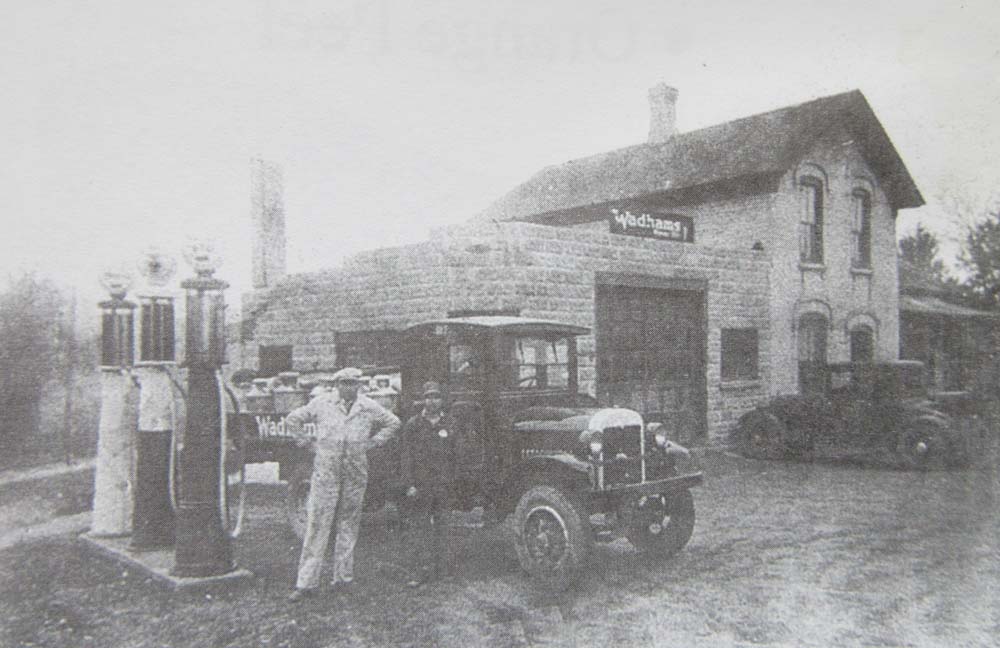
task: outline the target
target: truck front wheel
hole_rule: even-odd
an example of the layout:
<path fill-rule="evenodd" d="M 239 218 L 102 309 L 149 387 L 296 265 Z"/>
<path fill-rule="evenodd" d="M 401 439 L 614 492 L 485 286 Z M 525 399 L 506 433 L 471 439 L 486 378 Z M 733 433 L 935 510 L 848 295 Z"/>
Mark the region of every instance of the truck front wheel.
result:
<path fill-rule="evenodd" d="M 640 552 L 652 554 L 664 558 L 674 555 L 686 545 L 692 535 L 695 522 L 695 510 L 693 498 L 689 489 L 668 496 L 662 495 L 645 496 L 639 502 L 634 513 L 634 517 L 627 531 L 627 536 L 632 545 Z"/>
<path fill-rule="evenodd" d="M 569 586 L 578 576 L 588 556 L 592 543 L 592 537 L 588 515 L 582 503 L 554 487 L 540 484 L 525 491 L 519 500 L 514 512 L 515 546 L 520 564 L 536 583 L 549 589 L 562 589 Z"/>

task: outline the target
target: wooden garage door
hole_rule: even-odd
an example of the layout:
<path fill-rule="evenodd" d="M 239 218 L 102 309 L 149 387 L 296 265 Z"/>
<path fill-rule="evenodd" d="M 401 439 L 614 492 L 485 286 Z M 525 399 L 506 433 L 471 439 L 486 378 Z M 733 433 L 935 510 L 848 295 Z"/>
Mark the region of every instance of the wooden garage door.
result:
<path fill-rule="evenodd" d="M 603 404 L 633 408 L 649 418 L 663 420 L 674 440 L 687 441 L 705 434 L 705 350 L 706 330 L 704 292 L 641 287 L 608 285 L 598 286 L 596 299 L 598 394 Z"/>

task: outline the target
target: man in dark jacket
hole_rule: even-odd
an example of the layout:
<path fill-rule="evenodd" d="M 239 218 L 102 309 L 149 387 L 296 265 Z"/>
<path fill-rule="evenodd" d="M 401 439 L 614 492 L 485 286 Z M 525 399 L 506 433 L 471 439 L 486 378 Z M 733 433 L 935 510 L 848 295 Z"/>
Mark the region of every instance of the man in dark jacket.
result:
<path fill-rule="evenodd" d="M 418 570 L 418 576 L 410 584 L 414 586 L 444 577 L 448 561 L 448 520 L 457 458 L 454 422 L 444 409 L 443 395 L 439 383 L 429 382 L 423 386 L 423 411 L 407 421 L 401 433 L 403 479 L 407 487 L 407 506 L 411 528 L 412 559 Z"/>

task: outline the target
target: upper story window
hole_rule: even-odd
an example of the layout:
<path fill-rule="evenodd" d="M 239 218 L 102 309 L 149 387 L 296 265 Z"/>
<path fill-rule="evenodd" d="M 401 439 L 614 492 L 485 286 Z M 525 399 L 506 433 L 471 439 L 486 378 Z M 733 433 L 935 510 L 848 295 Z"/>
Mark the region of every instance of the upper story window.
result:
<path fill-rule="evenodd" d="M 823 263 L 823 225 L 824 221 L 823 206 L 823 184 L 821 180 L 810 175 L 799 180 L 799 191 L 801 199 L 801 213 L 799 231 L 800 259 L 803 263 Z"/>
<path fill-rule="evenodd" d="M 852 194 L 852 227 L 851 231 L 852 251 L 852 266 L 856 268 L 871 269 L 871 194 L 865 189 L 855 189 Z"/>

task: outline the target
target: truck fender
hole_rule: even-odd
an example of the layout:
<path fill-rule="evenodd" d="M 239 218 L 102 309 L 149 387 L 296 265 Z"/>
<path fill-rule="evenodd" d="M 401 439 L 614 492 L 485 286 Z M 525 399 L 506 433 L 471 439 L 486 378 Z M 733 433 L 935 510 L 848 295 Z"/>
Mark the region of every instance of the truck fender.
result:
<path fill-rule="evenodd" d="M 501 490 L 502 495 L 497 504 L 498 511 L 508 515 L 513 511 L 521 494 L 533 485 L 547 484 L 565 489 L 569 492 L 588 492 L 591 484 L 591 464 L 567 453 L 530 456 L 516 466 L 503 482 Z"/>

